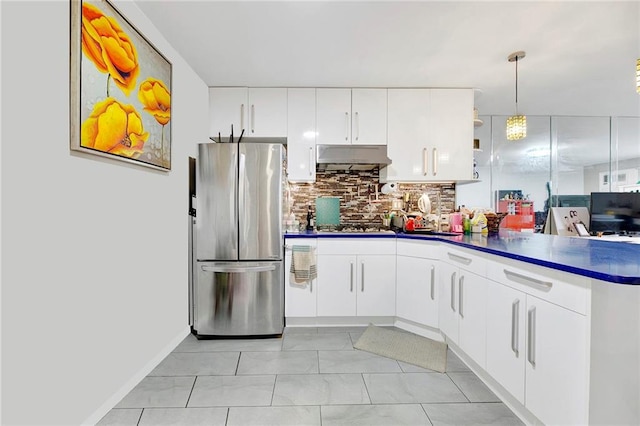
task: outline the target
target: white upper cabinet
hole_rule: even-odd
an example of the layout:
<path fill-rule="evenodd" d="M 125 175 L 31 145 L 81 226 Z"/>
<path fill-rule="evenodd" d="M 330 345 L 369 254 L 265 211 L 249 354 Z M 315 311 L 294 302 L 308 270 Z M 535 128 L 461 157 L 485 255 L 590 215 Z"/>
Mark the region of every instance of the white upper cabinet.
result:
<path fill-rule="evenodd" d="M 387 89 L 352 89 L 351 93 L 352 97 L 351 134 L 352 144 L 375 145 L 387 145 Z"/>
<path fill-rule="evenodd" d="M 393 163 L 380 170 L 380 181 L 429 181 L 428 175 L 426 152 L 428 148 L 429 134 L 430 93 L 428 89 L 388 89 L 388 155 Z"/>
<path fill-rule="evenodd" d="M 290 88 L 287 94 L 288 115 L 287 120 L 287 172 L 289 181 L 304 182 L 314 182 L 316 178 L 316 156 L 315 152 L 316 130 L 315 120 L 316 116 L 315 88 L 300 88 L 296 89 Z"/>
<path fill-rule="evenodd" d="M 471 180 L 473 175 L 473 89 L 388 89 L 388 154 L 392 161 L 391 165 L 380 170 L 381 182 L 395 181 L 418 182 Z"/>
<path fill-rule="evenodd" d="M 217 137 L 219 132 L 223 137 L 229 137 L 233 123 L 234 138 L 238 138 L 244 128 L 244 137 L 283 137 L 287 135 L 287 88 L 247 88 L 211 87 L 209 93 L 210 136 Z"/>
<path fill-rule="evenodd" d="M 430 110 L 431 114 L 430 139 L 431 151 L 429 177 L 435 180 L 473 180 L 473 89 L 430 89 Z"/>
<path fill-rule="evenodd" d="M 366 89 L 316 88 L 317 143 L 337 145 L 342 144 L 386 145 L 387 133 L 387 89 Z"/>

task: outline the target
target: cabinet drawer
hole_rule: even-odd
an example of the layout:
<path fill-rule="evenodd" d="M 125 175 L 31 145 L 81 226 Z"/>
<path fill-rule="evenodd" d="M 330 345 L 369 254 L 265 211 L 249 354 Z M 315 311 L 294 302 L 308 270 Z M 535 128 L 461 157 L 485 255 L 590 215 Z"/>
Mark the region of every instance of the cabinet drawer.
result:
<path fill-rule="evenodd" d="M 483 277 L 487 277 L 487 259 L 477 255 L 468 250 L 463 250 L 455 248 L 448 244 L 445 244 L 440 247 L 440 259 L 448 263 L 474 273 Z"/>
<path fill-rule="evenodd" d="M 397 243 L 397 255 L 399 255 L 429 259 L 439 259 L 439 253 L 442 249 L 442 245 L 436 242 L 436 243 L 425 241 L 420 241 L 398 240 Z"/>
<path fill-rule="evenodd" d="M 352 254 L 356 255 L 379 254 L 386 254 L 395 255 L 396 251 L 396 243 L 395 239 L 358 238 L 328 238 L 326 239 L 318 239 L 317 250 L 318 254 Z"/>
<path fill-rule="evenodd" d="M 587 311 L 590 283 L 588 278 L 560 271 L 510 259 L 502 258 L 498 260 L 490 260 L 488 268 L 488 277 L 492 280 L 498 282 L 581 314 L 586 315 Z"/>

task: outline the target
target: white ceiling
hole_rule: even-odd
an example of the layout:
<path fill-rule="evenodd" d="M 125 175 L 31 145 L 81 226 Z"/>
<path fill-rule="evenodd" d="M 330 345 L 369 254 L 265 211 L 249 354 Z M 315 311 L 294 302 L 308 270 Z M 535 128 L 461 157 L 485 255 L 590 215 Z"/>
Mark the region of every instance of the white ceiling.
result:
<path fill-rule="evenodd" d="M 515 64 L 507 62 L 507 55 L 522 49 L 528 54 L 519 64 L 519 111 L 532 115 L 640 116 L 640 97 L 635 90 L 635 63 L 640 54 L 640 2 L 548 1 L 525 2 L 521 1 L 420 1 L 406 2 L 396 1 L 320 2 L 302 1 L 256 2 L 238 1 L 136 0 L 137 4 L 208 86 L 353 87 L 472 87 L 477 89 L 475 103 L 481 115 L 509 115 L 513 113 L 515 98 Z"/>

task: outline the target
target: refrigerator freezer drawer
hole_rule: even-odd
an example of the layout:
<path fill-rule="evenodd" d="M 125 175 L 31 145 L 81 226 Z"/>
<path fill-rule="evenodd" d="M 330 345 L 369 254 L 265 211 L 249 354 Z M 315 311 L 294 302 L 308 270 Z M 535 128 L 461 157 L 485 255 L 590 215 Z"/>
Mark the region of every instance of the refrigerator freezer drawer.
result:
<path fill-rule="evenodd" d="M 194 322 L 193 329 L 197 336 L 258 336 L 282 334 L 284 326 L 284 266 L 282 261 L 275 262 L 198 262 L 196 270 L 197 278 L 194 291 Z"/>

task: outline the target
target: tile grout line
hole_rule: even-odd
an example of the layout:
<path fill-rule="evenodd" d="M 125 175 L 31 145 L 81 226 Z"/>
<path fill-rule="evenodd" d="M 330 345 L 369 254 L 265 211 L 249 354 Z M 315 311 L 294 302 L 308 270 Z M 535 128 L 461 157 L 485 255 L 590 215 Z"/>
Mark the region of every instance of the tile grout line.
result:
<path fill-rule="evenodd" d="M 366 373 L 360 373 L 361 377 L 362 378 L 366 393 L 369 400 L 369 405 L 371 406 L 375 405 L 372 401 L 366 382 L 365 378 L 364 380 L 364 374 Z"/>
<path fill-rule="evenodd" d="M 451 378 L 447 372 L 444 373 L 447 377 L 462 394 L 467 400 L 467 403 L 471 403 L 470 399 L 467 396 L 454 380 Z"/>
<path fill-rule="evenodd" d="M 138 426 L 140 423 L 142 416 L 144 412 L 145 408 L 143 407 L 141 411 L 140 415 L 136 423 L 136 426 Z"/>
<path fill-rule="evenodd" d="M 229 420 L 230 410 L 231 407 L 227 407 L 226 415 L 225 420 L 225 426 L 227 425 Z"/>
<path fill-rule="evenodd" d="M 422 410 L 425 414 L 430 424 L 433 425 L 433 423 L 430 418 L 425 408 L 424 407 L 425 403 L 421 403 L 419 404 Z"/>
<path fill-rule="evenodd" d="M 197 374 L 194 379 L 194 381 L 191 389 L 186 403 L 184 408 L 188 408 L 188 404 L 192 395 L 193 391 L 195 387 L 196 382 L 198 378 Z"/>

